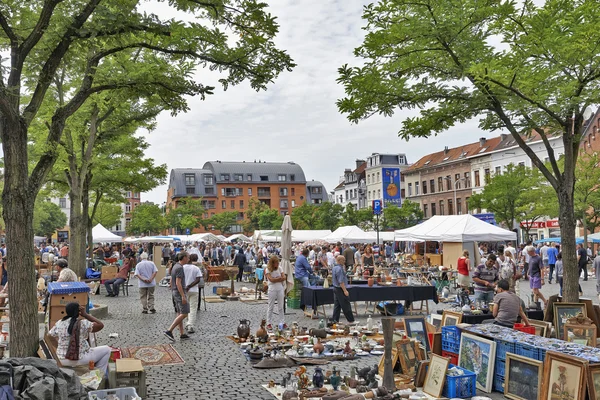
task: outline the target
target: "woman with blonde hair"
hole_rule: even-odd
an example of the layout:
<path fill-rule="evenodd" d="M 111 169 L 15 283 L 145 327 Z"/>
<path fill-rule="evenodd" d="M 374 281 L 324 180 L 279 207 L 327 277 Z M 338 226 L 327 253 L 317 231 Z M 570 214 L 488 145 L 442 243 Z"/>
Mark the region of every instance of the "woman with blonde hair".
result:
<path fill-rule="evenodd" d="M 471 268 L 469 256 L 469 251 L 464 248 L 462 256 L 458 258 L 457 264 L 458 276 L 458 283 L 464 290 L 468 290 L 471 280 L 470 274 Z"/>
<path fill-rule="evenodd" d="M 277 318 L 277 325 L 283 324 L 285 328 L 284 307 L 284 296 L 286 277 L 283 271 L 280 267 L 280 262 L 278 256 L 272 255 L 269 259 L 265 273 L 265 277 L 268 283 L 268 301 L 267 324 L 267 329 L 272 329 L 273 318 L 275 302 L 277 302 L 278 313 Z"/>
<path fill-rule="evenodd" d="M 361 265 L 364 272 L 365 269 L 370 271 L 370 275 L 373 275 L 374 261 L 374 254 L 371 245 L 367 245 L 364 250 L 364 252 L 361 258 Z"/>

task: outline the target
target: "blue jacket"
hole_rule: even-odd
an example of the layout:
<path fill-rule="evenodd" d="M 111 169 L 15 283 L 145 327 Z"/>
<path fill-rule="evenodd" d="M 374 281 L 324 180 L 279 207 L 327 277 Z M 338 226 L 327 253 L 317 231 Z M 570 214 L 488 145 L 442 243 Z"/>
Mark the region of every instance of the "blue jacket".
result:
<path fill-rule="evenodd" d="M 296 278 L 298 279 L 310 276 L 313 272 L 311 267 L 307 259 L 304 255 L 300 254 L 296 259 L 295 265 L 295 269 L 294 273 Z"/>

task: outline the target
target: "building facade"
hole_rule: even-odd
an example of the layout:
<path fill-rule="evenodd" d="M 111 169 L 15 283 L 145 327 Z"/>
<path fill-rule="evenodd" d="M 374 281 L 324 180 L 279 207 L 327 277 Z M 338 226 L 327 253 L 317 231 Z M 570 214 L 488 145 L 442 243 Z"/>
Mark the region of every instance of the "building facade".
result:
<path fill-rule="evenodd" d="M 293 208 L 297 207 L 306 202 L 313 204 L 319 204 L 328 200 L 328 195 L 322 183 L 315 181 L 308 182 L 302 169 L 298 164 L 291 162 L 286 163 L 248 162 L 209 161 L 205 163 L 202 169 L 175 169 L 171 170 L 166 204 L 167 210 L 176 208 L 179 201 L 184 197 L 202 198 L 205 211 L 204 219 L 223 212 L 237 212 L 237 219 L 240 223 L 231 227 L 231 233 L 242 232 L 242 222 L 251 199 L 253 198 L 284 215 L 292 212 Z"/>
<path fill-rule="evenodd" d="M 407 169 L 409 165 L 405 154 L 388 154 L 374 153 L 367 158 L 365 171 L 366 179 L 366 186 L 365 184 L 367 206 L 371 205 L 372 200 L 382 200 L 385 205 L 395 205 L 400 207 L 405 194 L 404 179 L 403 171 Z"/>
<path fill-rule="evenodd" d="M 341 177 L 340 182 L 333 192 L 334 198 L 334 202 L 343 206 L 344 208 L 348 204 L 353 204 L 356 210 L 366 207 L 366 191 L 365 176 L 366 162 L 360 159 L 356 159 L 356 169 L 345 169 L 343 178 Z"/>

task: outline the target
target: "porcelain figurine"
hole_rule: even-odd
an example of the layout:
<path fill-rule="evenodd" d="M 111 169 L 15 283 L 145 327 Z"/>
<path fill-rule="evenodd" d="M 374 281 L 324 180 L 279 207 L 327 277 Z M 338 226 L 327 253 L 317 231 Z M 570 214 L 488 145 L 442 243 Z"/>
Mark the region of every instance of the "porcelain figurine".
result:
<path fill-rule="evenodd" d="M 333 388 L 333 390 L 338 390 L 341 380 L 341 379 L 340 375 L 335 366 L 334 365 L 332 375 L 330 378 L 330 382 Z"/>
<path fill-rule="evenodd" d="M 261 324 L 259 328 L 256 332 L 256 336 L 259 340 L 259 342 L 265 342 L 268 337 L 268 333 L 266 329 L 265 330 L 266 320 L 264 319 L 262 319 Z"/>
<path fill-rule="evenodd" d="M 309 384 L 308 378 L 306 375 L 306 367 L 302 366 L 300 366 L 295 372 L 295 374 L 294 374 L 297 378 L 297 384 L 299 389 L 302 390 L 307 388 Z"/>
<path fill-rule="evenodd" d="M 348 341 L 347 340 L 346 345 L 343 351 L 343 352 L 345 355 L 349 355 L 352 354 L 353 351 L 351 347 L 350 346 L 350 341 Z"/>

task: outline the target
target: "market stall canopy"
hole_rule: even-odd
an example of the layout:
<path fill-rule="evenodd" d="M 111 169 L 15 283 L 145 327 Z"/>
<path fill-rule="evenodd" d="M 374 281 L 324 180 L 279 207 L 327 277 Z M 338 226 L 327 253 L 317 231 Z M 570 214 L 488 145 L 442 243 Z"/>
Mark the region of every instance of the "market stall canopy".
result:
<path fill-rule="evenodd" d="M 130 237 L 125 239 L 126 244 L 127 243 L 170 243 L 174 241 L 173 238 L 165 236 L 150 236 L 146 237 L 142 237 L 138 238 Z"/>
<path fill-rule="evenodd" d="M 391 242 L 395 241 L 395 232 L 381 232 L 380 230 L 379 235 L 380 242 L 384 241 L 387 242 Z M 377 232 L 375 231 L 368 231 L 366 232 L 371 235 L 375 238 L 375 242 L 377 237 Z"/>
<path fill-rule="evenodd" d="M 116 235 L 109 231 L 104 227 L 100 224 L 97 224 L 92 230 L 93 243 L 106 243 L 121 242 L 123 241 L 123 237 Z"/>
<path fill-rule="evenodd" d="M 595 233 L 587 236 L 587 238 L 588 242 L 595 243 L 600 243 L 600 233 Z M 577 244 L 579 244 L 583 243 L 584 238 L 582 237 L 578 237 L 577 240 Z"/>
<path fill-rule="evenodd" d="M 234 234 L 227 238 L 228 241 L 232 241 L 234 240 L 246 242 L 251 242 L 251 239 L 246 236 L 242 234 Z"/>
<path fill-rule="evenodd" d="M 253 241 L 258 241 L 273 242 L 280 241 L 282 236 L 282 231 L 280 230 L 255 230 L 254 234 L 252 238 Z"/>
<path fill-rule="evenodd" d="M 377 238 L 370 233 L 364 231 L 356 226 L 345 226 L 337 229 L 329 235 L 328 235 L 322 239 L 330 243 L 334 243 L 338 242 L 345 243 L 373 243 Z"/>
<path fill-rule="evenodd" d="M 305 242 L 305 241 L 321 239 L 333 232 L 330 230 L 293 230 L 292 235 L 292 242 Z"/>
<path fill-rule="evenodd" d="M 189 240 L 193 242 L 196 241 L 213 242 L 217 242 L 221 240 L 215 235 L 211 233 L 201 233 L 199 234 L 194 234 L 189 236 Z"/>
<path fill-rule="evenodd" d="M 215 236 L 219 239 L 217 240 L 223 241 L 227 241 L 227 238 L 225 236 L 221 235 L 217 235 Z"/>
<path fill-rule="evenodd" d="M 414 240 L 431 241 L 456 242 L 508 241 L 507 240 L 516 241 L 517 236 L 515 232 L 510 231 L 490 224 L 472 216 L 467 214 L 465 215 L 439 216 L 434 216 L 422 223 L 413 227 L 402 230 L 395 231 L 395 237 L 396 241 L 407 241 Z"/>

